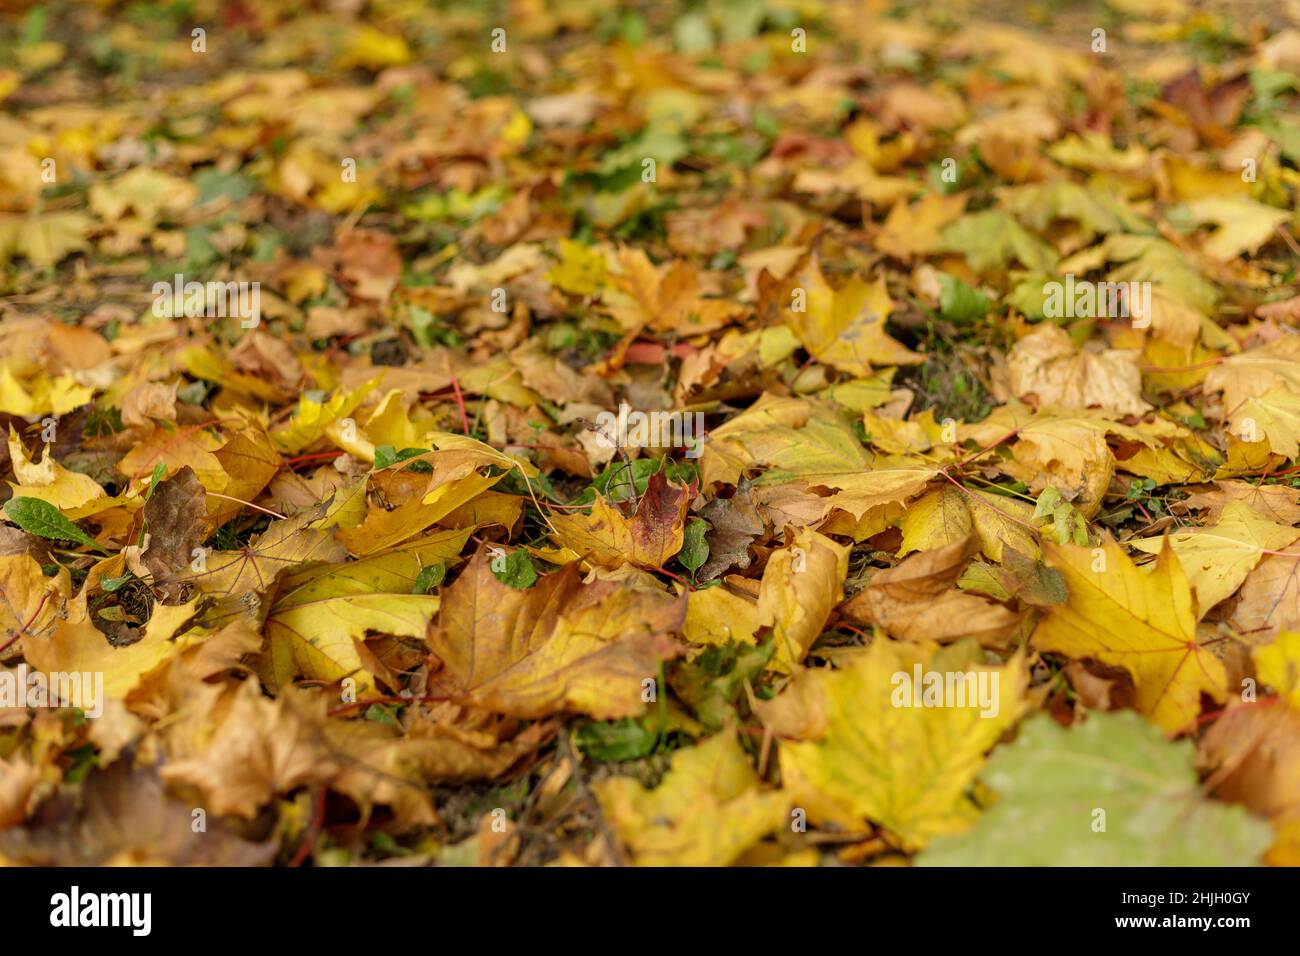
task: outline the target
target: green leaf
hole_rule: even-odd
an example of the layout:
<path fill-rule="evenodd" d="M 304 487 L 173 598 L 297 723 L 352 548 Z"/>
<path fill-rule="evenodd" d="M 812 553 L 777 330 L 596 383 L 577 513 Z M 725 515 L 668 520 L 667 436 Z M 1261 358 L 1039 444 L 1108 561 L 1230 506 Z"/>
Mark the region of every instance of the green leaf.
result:
<path fill-rule="evenodd" d="M 4 510 L 8 518 L 24 531 L 47 539 L 74 541 L 92 548 L 103 553 L 107 553 L 101 545 L 62 515 L 58 508 L 44 500 L 27 497 L 15 497 L 5 504 Z"/>
<path fill-rule="evenodd" d="M 1037 499 L 1033 516 L 1036 519 L 1052 515 L 1063 500 L 1060 491 L 1053 486 L 1048 486 L 1042 491 Z"/>
<path fill-rule="evenodd" d="M 755 647 L 734 642 L 708 648 L 691 661 L 673 668 L 670 684 L 674 693 L 707 728 L 716 729 L 735 719 L 735 706 L 742 696 L 746 685 L 756 683 L 773 654 L 775 643 L 769 640 Z"/>
<path fill-rule="evenodd" d="M 576 734 L 576 740 L 579 747 L 587 756 L 600 761 L 622 761 L 639 759 L 652 752 L 659 734 L 646 728 L 640 719 L 624 718 L 616 721 L 591 722 L 580 727 Z"/>
<path fill-rule="evenodd" d="M 1029 184 L 1009 189 L 1004 207 L 1032 230 L 1045 231 L 1055 220 L 1071 220 L 1080 224 L 1089 234 L 1104 233 L 1154 234 L 1154 227 L 1119 198 L 1102 189 L 1092 189 L 1067 180 Z"/>
<path fill-rule="evenodd" d="M 400 729 L 401 725 L 393 713 L 392 709 L 389 705 L 381 704 L 372 704 L 367 709 L 364 715 L 366 719 L 390 726 L 396 729 Z"/>
<path fill-rule="evenodd" d="M 1024 228 L 1007 214 L 996 210 L 989 210 L 966 216 L 945 228 L 940 236 L 945 250 L 964 254 L 973 269 L 982 272 L 1005 267 L 1012 259 L 1017 260 L 1028 269 L 1043 271 L 1051 268 L 1056 263 L 1056 255 L 1052 248 Z"/>
<path fill-rule="evenodd" d="M 674 131 L 652 127 L 647 129 L 637 137 L 603 154 L 596 171 L 603 176 L 612 176 L 624 170 L 634 170 L 639 178 L 644 158 L 653 158 L 660 167 L 669 167 L 688 152 L 685 140 Z"/>
<path fill-rule="evenodd" d="M 1036 272 L 1027 275 L 1013 284 L 1011 289 L 1003 298 L 1004 303 L 1014 308 L 1026 317 L 1033 320 L 1042 320 L 1046 318 L 1046 306 L 1048 294 L 1045 290 L 1048 282 L 1059 281 L 1056 276 L 1045 272 Z M 1062 319 L 1056 323 L 1061 324 L 1066 320 Z"/>
<path fill-rule="evenodd" d="M 1261 130 L 1277 143 L 1284 157 L 1294 163 L 1300 162 L 1300 124 L 1270 116 L 1262 119 L 1258 124 Z"/>
<path fill-rule="evenodd" d="M 167 468 L 166 464 L 162 462 L 158 462 L 155 466 L 151 474 L 150 482 L 147 488 L 145 497 L 146 503 L 150 500 L 154 491 L 166 472 Z"/>
<path fill-rule="evenodd" d="M 684 567 L 693 572 L 703 565 L 709 556 L 709 546 L 705 538 L 709 526 L 707 522 L 700 518 L 692 517 L 688 522 L 684 530 L 683 544 L 677 555 L 677 559 Z"/>
<path fill-rule="evenodd" d="M 503 584 L 518 589 L 527 589 L 537 581 L 538 577 L 528 552 L 521 547 L 504 558 L 493 558 L 490 564 L 491 571 Z"/>
<path fill-rule="evenodd" d="M 922 866 L 1238 866 L 1255 864 L 1273 840 L 1270 825 L 1239 806 L 1228 805 L 1204 798 L 1193 763 L 1194 745 L 1191 740 L 1167 741 L 1160 729 L 1130 710 L 1111 714 L 1095 713 L 1067 731 L 1045 714 L 1024 721 L 1014 743 L 997 748 L 979 777 L 998 797 L 973 828 L 960 835 L 937 839 L 916 861 Z"/>
<path fill-rule="evenodd" d="M 394 449 L 393 445 L 380 445 L 375 448 L 374 470 L 381 470 L 399 462 L 405 461 L 428 453 L 431 449 L 423 448 L 404 448 L 399 451 Z M 413 464 L 410 468 L 416 468 Z M 415 464 L 426 464 L 421 462 Z"/>
<path fill-rule="evenodd" d="M 940 307 L 942 317 L 957 324 L 968 324 L 984 320 L 988 309 L 988 301 L 985 295 L 959 279 L 942 272 L 939 277 L 941 286 Z"/>
<path fill-rule="evenodd" d="M 673 34 L 674 44 L 679 52 L 687 54 L 698 53 L 712 49 L 715 43 L 714 33 L 707 17 L 702 13 L 696 12 L 686 14 L 678 19 L 673 26 Z"/>
<path fill-rule="evenodd" d="M 633 486 L 637 497 L 644 494 L 650 477 L 662 468 L 666 477 L 678 483 L 688 484 L 697 476 L 692 463 L 650 458 L 642 458 L 627 462 L 617 460 L 609 464 L 571 504 L 586 506 L 594 503 L 597 494 L 616 500 L 630 500 Z"/>
<path fill-rule="evenodd" d="M 239 202 L 256 192 L 256 186 L 254 182 L 238 172 L 230 173 L 222 173 L 213 168 L 206 168 L 195 174 L 192 181 L 199 189 L 198 203 L 201 205 L 218 198 L 226 198 L 233 202 Z"/>
<path fill-rule="evenodd" d="M 441 585 L 446 575 L 446 567 L 442 564 L 435 564 L 422 569 L 419 573 L 412 588 L 412 594 L 428 594 L 432 589 Z"/>

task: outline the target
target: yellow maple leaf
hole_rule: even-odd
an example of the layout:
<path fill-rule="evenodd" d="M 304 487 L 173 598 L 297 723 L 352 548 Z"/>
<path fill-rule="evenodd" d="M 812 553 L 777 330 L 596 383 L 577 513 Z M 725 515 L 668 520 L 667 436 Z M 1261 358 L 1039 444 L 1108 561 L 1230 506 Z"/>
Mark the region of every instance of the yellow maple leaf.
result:
<path fill-rule="evenodd" d="M 0 644 L 6 644 L 22 635 L 41 635 L 57 622 L 66 602 L 70 585 L 68 571 L 62 570 L 55 577 L 46 577 L 36 559 L 28 554 L 0 554 L 0 636 Z"/>
<path fill-rule="evenodd" d="M 1137 709 L 1167 731 L 1174 732 L 1192 725 L 1199 715 L 1201 693 L 1221 703 L 1225 698 L 1227 680 L 1223 662 L 1197 640 L 1194 601 L 1190 583 L 1173 548 L 1162 549 L 1150 573 L 1136 567 L 1117 543 L 1108 539 L 1100 549 L 1043 542 L 1045 561 L 1063 575 L 1070 595 L 1067 603 L 1050 606 L 1030 641 L 1041 650 L 1061 653 L 1074 658 L 1089 658 L 1127 670 L 1134 679 Z"/>
<path fill-rule="evenodd" d="M 993 561 L 1002 561 L 1004 548 L 1008 546 L 1024 555 L 1036 558 L 1041 554 L 1033 520 L 1034 508 L 1027 503 L 1009 497 L 976 490 L 966 497 L 972 517 L 974 530 L 980 540 L 981 551 Z"/>
<path fill-rule="evenodd" d="M 281 469 L 281 457 L 271 444 L 266 432 L 259 428 L 250 428 L 235 435 L 212 454 L 226 473 L 227 479 L 217 491 L 222 497 L 208 496 L 207 506 L 214 528 L 238 514 L 246 501 L 253 501 Z"/>
<path fill-rule="evenodd" d="M 419 447 L 433 419 L 422 420 L 418 425 L 403 407 L 402 392 L 395 389 L 387 392 L 367 418 L 362 430 L 371 443 L 370 454 L 363 457 L 373 462 L 373 446 L 388 445 L 399 451 L 406 448 Z"/>
<path fill-rule="evenodd" d="M 809 474 L 800 477 L 805 484 L 834 489 L 836 493 L 827 500 L 828 506 L 844 510 L 860 520 L 872 513 L 904 503 L 924 492 L 938 473 L 938 469 L 924 465 L 909 464 L 899 467 L 879 467 L 855 473 L 827 474 Z"/>
<path fill-rule="evenodd" d="M 365 481 L 371 488 L 381 491 L 394 508 L 372 507 L 359 523 L 340 532 L 337 539 L 354 555 L 370 555 L 394 546 L 410 538 L 474 500 L 502 479 L 505 473 L 492 474 L 489 470 L 497 468 L 518 470 L 529 478 L 536 475 L 535 469 L 485 445 L 464 436 L 430 433 L 427 437 L 436 450 L 373 473 Z M 432 469 L 428 478 L 408 470 L 417 461 Z"/>
<path fill-rule="evenodd" d="M 607 272 L 606 256 L 600 251 L 573 240 L 562 238 L 559 243 L 560 260 L 547 274 L 547 279 L 563 291 L 574 295 L 593 296 L 604 284 Z"/>
<path fill-rule="evenodd" d="M 1300 713 L 1300 632 L 1285 631 L 1277 635 L 1273 642 L 1255 648 L 1252 654 L 1260 681 L 1272 687 L 1287 700 L 1292 708 Z"/>
<path fill-rule="evenodd" d="M 1207 393 L 1222 391 L 1225 412 L 1231 416 L 1248 400 L 1279 388 L 1300 393 L 1300 337 L 1286 335 L 1266 345 L 1225 357 L 1205 375 L 1204 388 Z"/>
<path fill-rule="evenodd" d="M 1285 458 L 1295 458 L 1300 451 L 1300 394 L 1287 388 L 1274 388 L 1263 394 L 1248 399 L 1229 414 L 1229 426 L 1236 437 L 1246 442 L 1267 441 L 1269 450 Z"/>
<path fill-rule="evenodd" d="M 1105 438 L 1113 430 L 1124 431 L 1122 426 L 1078 415 L 1066 417 L 1046 410 L 1031 415 L 1026 413 L 1023 406 L 1003 406 L 978 425 L 966 426 L 959 430 L 959 436 L 987 444 L 1016 430 L 1012 459 L 999 461 L 996 466 L 1013 477 L 1023 481 L 1036 492 L 1052 485 L 1087 518 L 1098 512 L 1115 470 L 1115 460 Z M 1141 437 L 1131 428 L 1123 434 Z"/>
<path fill-rule="evenodd" d="M 932 550 L 966 540 L 974 529 L 971 510 L 963 493 L 949 484 L 919 498 L 909 507 L 900 526 L 904 541 L 898 553 L 901 557 L 912 552 Z"/>
<path fill-rule="evenodd" d="M 1197 224 L 1213 224 L 1219 228 L 1202 244 L 1202 251 L 1213 258 L 1223 261 L 1233 259 L 1243 252 L 1255 252 L 1262 244 L 1273 236 L 1278 225 L 1288 220 L 1291 215 L 1289 211 L 1267 206 L 1242 196 L 1202 198 L 1186 204 L 1178 210 Z"/>
<path fill-rule="evenodd" d="M 291 420 L 283 427 L 273 430 L 270 437 L 275 446 L 282 451 L 290 453 L 299 452 L 323 436 L 329 427 L 351 415 L 381 379 L 377 376 L 351 391 L 340 390 L 326 402 L 318 402 L 305 394 L 300 397 L 299 404 Z"/>
<path fill-rule="evenodd" d="M 263 401 L 274 402 L 282 401 L 288 397 L 283 391 L 283 385 L 249 374 L 236 371 L 223 359 L 202 346 L 190 346 L 180 351 L 177 357 L 177 366 L 195 377 L 205 379 L 237 393 L 254 397 Z"/>
<path fill-rule="evenodd" d="M 1265 552 L 1284 548 L 1300 537 L 1300 530 L 1268 521 L 1242 502 L 1231 502 L 1224 508 L 1217 524 L 1209 528 L 1188 529 L 1167 536 L 1169 543 L 1178 557 L 1197 598 L 1199 616 L 1203 617 L 1211 608 L 1237 591 L 1251 570 L 1259 563 Z M 1133 546 L 1149 554 L 1157 554 L 1164 548 L 1163 539 L 1154 538 L 1132 541 Z"/>
<path fill-rule="evenodd" d="M 337 562 L 345 558 L 345 549 L 335 538 L 333 530 L 322 530 L 311 526 L 325 510 L 322 506 L 289 518 L 271 522 L 264 532 L 251 538 L 246 546 L 238 550 L 210 552 L 204 556 L 202 564 L 193 564 L 191 573 L 178 577 L 176 581 L 190 584 L 203 593 L 234 597 L 249 592 L 264 593 L 272 587 L 280 574 L 308 561 Z"/>
<path fill-rule="evenodd" d="M 0 70 L 0 102 L 7 98 L 21 85 L 22 79 L 21 75 L 18 71 L 8 68 Z"/>
<path fill-rule="evenodd" d="M 90 597 L 104 578 L 122 576 L 126 567 L 121 554 L 99 562 L 91 570 L 80 592 L 69 604 L 66 618 L 61 618 L 51 634 L 43 639 L 24 642 L 24 657 L 33 667 L 47 672 L 103 674 L 103 694 L 110 699 L 123 699 L 134 689 L 144 675 L 180 651 L 173 639 L 196 614 L 198 602 L 171 606 L 159 604 L 155 606 L 139 640 L 122 646 L 113 646 L 91 620 Z"/>
<path fill-rule="evenodd" d="M 753 406 L 712 431 L 704 445 L 700 464 L 701 480 L 705 487 L 717 481 L 735 485 L 744 471 L 763 465 L 798 476 L 825 474 L 854 474 L 868 469 L 873 459 L 871 453 L 862 447 L 846 417 L 828 403 L 795 397 L 764 393 Z"/>
<path fill-rule="evenodd" d="M 196 425 L 178 427 L 170 422 L 155 427 L 141 438 L 119 462 L 117 469 L 130 478 L 147 479 L 159 463 L 166 464 L 168 477 L 189 465 L 207 491 L 222 493 L 230 479 L 221 461 L 215 454 L 225 444 L 211 429 Z"/>
<path fill-rule="evenodd" d="M 968 196 L 960 193 L 946 195 L 936 192 L 929 192 L 911 206 L 904 202 L 898 202 L 893 206 L 876 239 L 876 246 L 890 255 L 903 259 L 934 252 L 938 249 L 941 229 L 963 214 Z"/>
<path fill-rule="evenodd" d="M 891 205 L 917 194 L 921 189 L 917 182 L 901 177 L 882 175 L 876 172 L 866 160 L 854 159 L 835 170 L 817 169 L 803 170 L 796 175 L 793 186 L 796 191 L 820 195 L 838 193 L 848 193 L 868 202 L 883 205 Z"/>
<path fill-rule="evenodd" d="M 583 586 L 577 564 L 569 564 L 525 589 L 512 588 L 495 577 L 487 547 L 483 547 L 443 595 L 443 603 L 427 641 L 444 666 L 433 678 L 439 690 L 480 707 L 529 719 L 563 711 L 585 713 L 602 720 L 644 713 L 646 680 L 653 682 L 661 661 L 675 656 L 680 648 L 667 634 L 680 628 L 686 601 L 604 580 Z"/>
<path fill-rule="evenodd" d="M 91 186 L 89 200 L 91 209 L 106 222 L 117 222 L 130 210 L 147 223 L 151 225 L 162 217 L 189 209 L 199 196 L 199 189 L 189 181 L 141 165 L 110 182 L 98 182 Z"/>
<path fill-rule="evenodd" d="M 11 427 L 8 440 L 8 450 L 14 474 L 18 481 L 9 483 L 15 496 L 38 498 L 63 509 L 75 509 L 97 500 L 107 498 L 103 488 L 89 476 L 69 471 L 53 459 L 51 446 L 47 445 L 40 463 L 35 463 L 28 458 L 26 451 L 16 432 Z"/>
<path fill-rule="evenodd" d="M 51 267 L 71 253 L 87 249 L 89 245 L 86 237 L 95 224 L 91 217 L 75 212 L 59 212 L 27 217 L 0 215 L 0 264 L 7 263 L 16 255 L 23 255 L 34 265 L 42 269 Z"/>
<path fill-rule="evenodd" d="M 714 330 L 730 322 L 743 311 L 737 304 L 719 298 L 705 298 L 698 269 L 682 259 L 657 270 L 642 249 L 622 249 L 617 257 L 621 272 L 615 277 L 616 287 L 607 290 L 603 297 L 617 320 L 633 336 L 646 326 L 658 332 L 672 332 L 686 336 Z"/>
<path fill-rule="evenodd" d="M 683 637 L 693 643 L 721 645 L 734 641 L 750 644 L 757 643 L 755 633 L 760 625 L 757 607 L 753 599 L 731 592 L 725 587 L 708 587 L 689 592 L 687 611 L 683 629 Z"/>
<path fill-rule="evenodd" d="M 456 562 L 470 529 L 437 532 L 381 554 L 338 565 L 321 565 L 284 578 L 266 623 L 277 683 L 282 685 L 298 673 L 323 681 L 333 682 L 349 676 L 358 677 L 357 691 L 370 687 L 369 675 L 362 672 L 363 662 L 356 645 L 370 632 L 408 637 L 422 637 L 439 606 L 439 596 L 413 593 L 413 587 L 423 567 Z"/>
<path fill-rule="evenodd" d="M 809 818 L 859 829 L 868 820 L 896 833 L 907 849 L 919 849 L 934 837 L 966 829 L 978 814 L 967 792 L 987 752 L 1021 713 L 1027 676 L 1021 655 L 999 667 L 961 666 L 958 660 L 948 661 L 930 645 L 910 646 L 878 636 L 869 648 L 844 659 L 841 669 L 802 672 L 795 680 L 815 685 L 808 691 L 821 715 L 812 728 L 814 739 L 780 745 L 781 779 L 797 805 L 807 809 Z"/>
<path fill-rule="evenodd" d="M 803 270 L 794 277 L 791 301 L 783 304 L 788 308 L 788 321 L 804 346 L 815 358 L 851 374 L 870 376 L 874 365 L 918 364 L 923 358 L 886 334 L 886 320 L 894 305 L 886 289 L 883 274 L 870 284 L 854 275 L 837 290 L 831 287 L 821 272 L 819 260 L 814 255 Z"/>
<path fill-rule="evenodd" d="M 411 60 L 411 52 L 403 36 L 385 33 L 367 24 L 360 24 L 348 32 L 348 41 L 345 49 L 338 61 L 338 66 L 344 69 L 359 66 L 375 69 L 404 65 Z"/>
<path fill-rule="evenodd" d="M 802 660 L 823 629 L 831 611 L 841 599 L 843 585 L 848 569 L 849 548 L 805 527 L 799 531 L 791 547 L 773 552 L 765 568 L 759 591 L 757 613 L 758 624 L 771 626 L 775 645 L 772 667 L 787 672 Z"/>
<path fill-rule="evenodd" d="M 685 488 L 670 482 L 661 470 L 652 475 L 633 515 L 627 518 L 612 504 L 598 495 L 589 515 L 578 513 L 554 515 L 551 519 L 554 541 L 574 554 L 596 564 L 612 568 L 627 563 L 648 569 L 657 569 L 680 550 L 683 542 L 685 517 L 690 496 Z"/>
<path fill-rule="evenodd" d="M 593 787 L 602 809 L 621 841 L 632 851 L 634 864 L 657 866 L 727 866 L 756 843 L 788 820 L 789 798 L 786 793 L 760 790 L 760 781 L 733 730 L 725 730 L 699 745 L 674 752 L 671 767 L 657 788 L 649 791 L 633 778 L 619 775 L 599 782 Z"/>
<path fill-rule="evenodd" d="M 38 376 L 25 384 L 16 377 L 7 365 L 0 368 L 0 412 L 21 416 L 62 415 L 88 403 L 95 391 L 87 386 L 79 385 L 71 375 L 60 375 L 54 378 Z"/>

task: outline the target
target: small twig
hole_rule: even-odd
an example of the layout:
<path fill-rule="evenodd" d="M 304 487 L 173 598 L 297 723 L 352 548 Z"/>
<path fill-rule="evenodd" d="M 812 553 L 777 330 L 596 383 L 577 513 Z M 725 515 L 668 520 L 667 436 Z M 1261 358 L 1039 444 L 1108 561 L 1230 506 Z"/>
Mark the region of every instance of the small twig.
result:
<path fill-rule="evenodd" d="M 315 793 L 313 819 L 308 831 L 289 863 L 288 867 L 300 867 L 313 852 L 323 826 L 326 808 L 326 789 L 324 785 L 317 784 L 314 789 Z"/>
<path fill-rule="evenodd" d="M 1277 233 L 1281 236 L 1292 252 L 1298 257 L 1300 257 L 1300 247 L 1290 233 L 1279 224 L 1276 228 Z"/>
<path fill-rule="evenodd" d="M 25 635 L 30 627 L 42 610 L 52 592 L 47 589 L 42 596 L 40 601 L 32 614 L 28 619 L 10 639 L 0 646 L 0 655 L 21 637 Z"/>
<path fill-rule="evenodd" d="M 694 591 L 698 589 L 694 584 L 684 577 L 662 567 L 654 569 L 659 573 L 661 573 L 685 586 L 690 591 Z"/>
<path fill-rule="evenodd" d="M 1005 442 L 1018 435 L 1022 429 L 1018 427 L 1009 431 L 991 443 L 968 455 L 962 455 L 953 466 L 955 470 L 960 470 Z"/>
<path fill-rule="evenodd" d="M 292 469 L 293 465 L 312 461 L 337 458 L 345 453 L 339 449 L 329 451 L 296 456 L 282 460 L 282 467 L 286 466 Z"/>
<path fill-rule="evenodd" d="M 458 381 L 457 377 L 453 376 L 451 380 L 455 401 L 458 408 L 462 426 L 463 433 L 467 435 L 471 434 L 471 429 L 463 396 Z"/>
<path fill-rule="evenodd" d="M 257 505 L 240 498 L 225 495 L 208 491 L 206 494 L 208 496 L 239 503 L 273 517 L 283 520 L 285 516 L 274 511 Z"/>

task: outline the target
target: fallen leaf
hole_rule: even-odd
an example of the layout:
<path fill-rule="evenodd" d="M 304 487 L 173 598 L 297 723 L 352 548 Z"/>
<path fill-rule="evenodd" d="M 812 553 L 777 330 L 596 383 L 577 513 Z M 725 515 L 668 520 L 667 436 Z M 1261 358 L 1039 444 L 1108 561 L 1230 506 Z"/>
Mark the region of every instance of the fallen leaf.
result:
<path fill-rule="evenodd" d="M 698 746 L 675 751 L 671 768 L 655 790 L 648 790 L 629 777 L 615 777 L 599 782 L 594 788 L 603 810 L 621 841 L 632 851 L 634 863 L 645 866 L 726 866 L 734 863 L 740 854 L 787 821 L 789 802 L 786 793 L 760 790 L 758 777 L 732 731 L 723 731 Z"/>
<path fill-rule="evenodd" d="M 80 808 L 66 807 L 60 814 L 29 828 L 0 831 L 0 855 L 27 866 L 169 865 L 174 866 L 263 866 L 271 863 L 279 847 L 274 839 L 261 843 L 246 839 L 219 817 L 206 822 L 203 832 L 195 832 L 193 809 L 188 803 L 169 796 L 155 768 L 131 768 L 129 759 L 120 759 L 105 769 L 92 772 L 85 783 Z"/>
<path fill-rule="evenodd" d="M 1176 553 L 1169 546 L 1160 551 L 1153 570 L 1146 572 L 1136 567 L 1112 539 L 1096 549 L 1044 542 L 1045 562 L 1063 575 L 1070 595 L 1066 603 L 1049 608 L 1031 637 L 1031 644 L 1043 651 L 1058 652 L 1074 658 L 1090 658 L 1127 670 L 1134 678 L 1138 709 L 1167 732 L 1179 731 L 1191 725 L 1199 715 L 1201 694 L 1221 703 L 1225 698 L 1227 681 L 1222 662 L 1196 637 L 1193 591 Z"/>
<path fill-rule="evenodd" d="M 605 567 L 616 567 L 626 562 L 647 569 L 659 569 L 682 547 L 688 496 L 687 490 L 670 482 L 661 470 L 651 476 L 632 516 L 628 519 L 612 504 L 598 496 L 588 516 L 580 513 L 554 515 L 551 519 L 555 541 L 578 556 Z"/>
<path fill-rule="evenodd" d="M 1168 536 L 1168 541 L 1190 581 L 1202 617 L 1213 607 L 1234 593 L 1267 552 L 1285 548 L 1300 537 L 1300 530 L 1270 522 L 1241 502 L 1231 502 L 1223 510 L 1217 523 L 1212 527 L 1178 532 Z M 1147 539 L 1131 542 L 1138 549 L 1150 554 L 1159 554 L 1164 548 L 1164 539 Z"/>
<path fill-rule="evenodd" d="M 910 648 L 880 637 L 836 672 L 810 671 L 795 679 L 815 682 L 826 712 L 825 731 L 814 740 L 781 744 L 780 763 L 784 785 L 812 820 L 832 822 L 854 829 L 869 821 L 883 826 L 910 848 L 919 848 L 938 836 L 966 829 L 978 814 L 966 792 L 980 769 L 982 756 L 1019 717 L 1026 680 L 1022 659 L 1014 658 L 1005 667 L 985 667 L 951 671 L 936 670 L 927 647 Z M 923 685 L 911 686 L 917 675 L 936 675 L 941 703 L 922 706 Z M 963 693 L 944 706 L 942 691 L 945 683 Z"/>
<path fill-rule="evenodd" d="M 1077 350 L 1063 330 L 1051 324 L 1043 324 L 1034 332 L 1019 341 L 1008 357 L 1010 388 L 1017 397 L 1035 396 L 1039 403 L 1064 408 L 1102 408 L 1120 415 L 1141 414 L 1151 407 L 1140 397 L 1141 377 L 1135 352 L 1108 350 L 1098 353 Z"/>
<path fill-rule="evenodd" d="M 751 497 L 749 484 L 743 481 L 731 498 L 715 498 L 700 510 L 700 515 L 710 526 L 706 536 L 709 548 L 709 557 L 697 572 L 700 581 L 709 581 L 732 569 L 743 570 L 751 564 L 749 545 L 764 532 L 764 523 Z"/>
<path fill-rule="evenodd" d="M 143 510 L 148 543 L 140 559 L 151 577 L 160 582 L 160 589 L 167 597 L 167 603 L 180 603 L 179 591 L 168 584 L 174 577 L 188 570 L 201 543 L 207 536 L 207 505 L 205 491 L 192 470 L 187 466 L 161 482 L 154 488 Z"/>
<path fill-rule="evenodd" d="M 1244 811 L 1211 801 L 1202 796 L 1192 761 L 1193 744 L 1189 741 L 1172 742 L 1132 713 L 1096 714 L 1066 731 L 1044 715 L 1024 722 L 1014 743 L 999 748 L 989 760 L 980 778 L 999 797 L 969 832 L 937 841 L 917 859 L 922 866 L 962 866 L 975 861 L 1005 866 L 1215 866 L 1248 864 L 1258 859 L 1272 840 L 1269 825 Z"/>
<path fill-rule="evenodd" d="M 654 683 L 660 661 L 677 655 L 677 645 L 666 635 L 681 628 L 686 602 L 608 582 L 581 585 L 576 563 L 541 578 L 531 589 L 518 590 L 501 583 L 493 573 L 487 548 L 481 548 L 461 574 L 443 593 L 443 603 L 427 638 L 431 648 L 444 664 L 437 681 L 447 692 L 475 705 L 525 718 L 566 711 L 585 713 L 602 720 L 641 714 L 646 704 L 645 685 Z"/>
<path fill-rule="evenodd" d="M 915 553 L 893 568 L 873 573 L 866 587 L 840 608 L 843 614 L 859 623 L 879 627 L 892 636 L 909 641 L 949 642 L 965 637 L 974 637 L 982 643 L 996 645 L 1011 635 L 1020 624 L 1020 616 L 1002 605 L 956 589 L 956 581 L 978 548 L 978 538 L 969 537 L 933 550 Z"/>
<path fill-rule="evenodd" d="M 886 321 L 894 305 L 885 287 L 883 276 L 870 284 L 855 276 L 838 289 L 832 288 L 821 272 L 820 264 L 815 256 L 809 260 L 806 269 L 793 277 L 792 303 L 786 303 L 789 324 L 810 354 L 820 360 L 852 374 L 870 375 L 874 365 L 917 364 L 923 358 L 886 334 Z"/>
<path fill-rule="evenodd" d="M 433 534 L 386 552 L 343 564 L 314 568 L 285 576 L 265 623 L 278 684 L 284 684 L 297 673 L 328 683 L 350 676 L 358 678 L 358 692 L 368 687 L 357 645 L 369 632 L 414 638 L 423 637 L 440 604 L 439 596 L 411 593 L 421 570 L 429 565 L 456 563 L 469 533 L 467 529 Z"/>
<path fill-rule="evenodd" d="M 17 481 L 9 484 L 15 497 L 37 498 L 63 509 L 76 509 L 90 502 L 106 497 L 103 488 L 89 476 L 68 471 L 54 460 L 50 446 L 46 446 L 41 462 L 35 463 L 30 460 L 16 433 L 11 428 L 8 443 L 10 461 Z"/>
<path fill-rule="evenodd" d="M 1238 598 L 1229 617 L 1229 624 L 1252 643 L 1266 642 L 1283 630 L 1300 629 L 1300 558 L 1287 555 L 1268 555 L 1247 575 L 1238 593 Z"/>
<path fill-rule="evenodd" d="M 1253 651 L 1253 657 L 1260 681 L 1271 686 L 1296 709 L 1300 711 L 1300 633 L 1287 631 L 1280 634 L 1270 643 L 1255 647 Z"/>
<path fill-rule="evenodd" d="M 316 722 L 321 718 L 305 709 L 297 711 L 287 699 L 272 701 L 264 697 L 256 681 L 244 681 L 225 693 L 194 699 L 194 705 L 202 712 L 175 726 L 168 735 L 169 759 L 160 774 L 168 783 L 192 786 L 200 792 L 210 813 L 251 817 L 274 795 L 309 783 L 327 781 L 338 771 L 338 764 L 326 746 Z M 201 734 L 195 734 L 194 723 L 203 727 Z"/>

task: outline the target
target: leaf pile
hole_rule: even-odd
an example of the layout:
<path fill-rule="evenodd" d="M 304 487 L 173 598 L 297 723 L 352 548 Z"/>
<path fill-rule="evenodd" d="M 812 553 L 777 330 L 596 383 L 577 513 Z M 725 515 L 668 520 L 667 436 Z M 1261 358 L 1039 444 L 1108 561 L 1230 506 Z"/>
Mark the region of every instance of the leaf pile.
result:
<path fill-rule="evenodd" d="M 1300 864 L 1300 222 L 1300 24 L 1179 1 L 1074 4 L 1031 26 L 967 18 L 958 6 L 728 0 L 683 3 L 305 4 L 196 1 L 188 4 L 7 4 L 0 29 L 0 690 L 34 672 L 102 678 L 98 701 L 0 697 L 0 859 L 22 863 L 367 863 L 398 858 L 449 865 Z"/>

